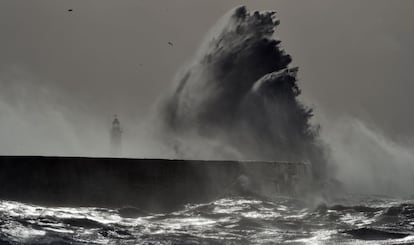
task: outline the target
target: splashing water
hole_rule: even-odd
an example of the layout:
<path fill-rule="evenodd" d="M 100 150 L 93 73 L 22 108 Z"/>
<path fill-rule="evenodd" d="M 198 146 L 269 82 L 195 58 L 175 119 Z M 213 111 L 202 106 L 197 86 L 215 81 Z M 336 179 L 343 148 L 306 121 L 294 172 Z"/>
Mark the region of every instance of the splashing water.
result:
<path fill-rule="evenodd" d="M 319 139 L 317 129 L 309 123 L 313 111 L 296 100 L 301 91 L 297 84 L 296 74 L 298 69 L 289 67 L 292 58 L 280 47 L 280 41 L 274 38 L 274 32 L 279 23 L 275 16 L 275 12 L 248 12 L 245 7 L 238 7 L 230 12 L 215 28 L 193 63 L 178 77 L 176 87 L 164 100 L 160 114 L 166 141 L 180 158 L 215 159 L 289 161 L 308 161 L 312 163 L 314 174 L 319 177 L 324 175 L 325 163 L 324 148 Z"/>

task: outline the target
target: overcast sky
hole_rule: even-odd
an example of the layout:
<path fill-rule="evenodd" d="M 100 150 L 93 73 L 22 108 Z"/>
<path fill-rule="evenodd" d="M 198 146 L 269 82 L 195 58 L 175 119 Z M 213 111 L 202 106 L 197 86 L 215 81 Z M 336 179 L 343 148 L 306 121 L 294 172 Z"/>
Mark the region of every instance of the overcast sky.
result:
<path fill-rule="evenodd" d="M 202 0 L 42 0 L 30 1 L 0 0 L 0 99 L 13 107 L 22 103 L 36 103 L 49 93 L 54 95 L 50 102 L 55 107 L 81 111 L 105 120 L 116 114 L 137 122 L 145 118 L 154 102 L 170 85 L 176 71 L 189 62 L 207 32 L 223 14 L 235 6 L 245 4 L 251 10 L 277 10 L 281 24 L 276 33 L 286 51 L 293 56 L 293 64 L 300 67 L 299 75 L 303 92 L 302 100 L 331 117 L 350 115 L 375 124 L 387 134 L 396 138 L 414 136 L 412 128 L 414 121 L 413 109 L 414 31 L 413 23 L 414 1 L 362 0 L 355 1 L 311 0 L 272 0 L 266 1 Z M 3 112 L 0 116 L 0 127 L 4 127 L 1 118 L 8 115 Z"/>

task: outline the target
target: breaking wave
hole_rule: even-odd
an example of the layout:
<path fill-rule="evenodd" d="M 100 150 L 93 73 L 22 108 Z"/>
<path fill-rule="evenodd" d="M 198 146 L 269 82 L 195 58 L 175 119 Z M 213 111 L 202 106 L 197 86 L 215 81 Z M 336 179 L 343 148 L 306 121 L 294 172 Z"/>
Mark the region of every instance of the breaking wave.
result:
<path fill-rule="evenodd" d="M 299 68 L 289 66 L 292 59 L 280 46 L 280 41 L 274 37 L 275 28 L 279 25 L 275 12 L 248 12 L 244 6 L 232 9 L 213 30 L 193 62 L 178 76 L 175 87 L 163 100 L 160 113 L 164 135 L 175 155 L 182 158 L 215 159 L 286 161 L 304 161 L 312 163 L 314 174 L 318 177 L 325 175 L 325 160 L 324 147 L 319 139 L 317 127 L 311 125 L 312 110 L 301 103 L 297 99 L 301 92 L 298 86 L 296 75 Z"/>

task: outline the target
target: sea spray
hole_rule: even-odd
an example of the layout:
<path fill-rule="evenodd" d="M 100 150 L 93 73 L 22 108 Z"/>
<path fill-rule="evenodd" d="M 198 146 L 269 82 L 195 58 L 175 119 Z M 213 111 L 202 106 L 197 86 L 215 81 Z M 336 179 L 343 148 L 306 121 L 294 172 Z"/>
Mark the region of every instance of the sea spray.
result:
<path fill-rule="evenodd" d="M 234 9 L 223 18 L 210 34 L 192 64 L 187 67 L 177 79 L 175 88 L 167 95 L 162 104 L 160 114 L 165 140 L 175 152 L 178 157 L 187 158 L 280 161 L 305 161 L 311 163 L 315 179 L 324 179 L 326 164 L 324 147 L 319 139 L 317 127 L 311 125 L 312 110 L 302 104 L 297 99 L 301 92 L 298 86 L 296 76 L 298 69 L 289 65 L 292 59 L 280 46 L 280 41 L 275 38 L 274 33 L 279 23 L 275 12 L 248 12 L 244 6 Z"/>
<path fill-rule="evenodd" d="M 341 182 L 344 188 L 347 192 L 365 194 L 377 194 L 391 196 L 409 196 L 413 194 L 414 176 L 414 151 L 412 146 L 388 138 L 371 124 L 359 120 L 351 117 L 342 117 L 336 120 L 330 119 L 323 119 L 324 130 L 321 133 L 321 138 L 330 146 L 330 165 L 334 166 L 336 170 L 333 174 L 334 178 Z"/>

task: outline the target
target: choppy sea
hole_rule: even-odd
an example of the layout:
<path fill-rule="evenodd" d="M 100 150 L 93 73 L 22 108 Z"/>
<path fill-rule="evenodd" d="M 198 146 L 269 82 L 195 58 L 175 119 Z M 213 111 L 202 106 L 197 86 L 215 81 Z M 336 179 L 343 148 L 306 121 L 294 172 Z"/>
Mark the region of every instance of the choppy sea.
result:
<path fill-rule="evenodd" d="M 401 199 L 373 196 L 347 196 L 331 201 L 329 205 L 322 202 L 316 205 L 311 205 L 307 202 L 291 198 L 283 197 L 272 200 L 260 200 L 256 198 L 236 197 L 223 198 L 208 203 L 184 205 L 180 210 L 167 213 L 148 213 L 134 207 L 126 207 L 119 209 L 110 209 L 90 207 L 47 207 L 4 200 L 0 201 L 0 244 L 414 244 L 414 199 Z"/>

